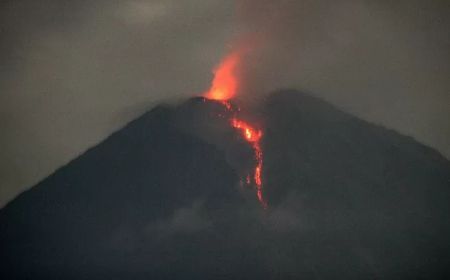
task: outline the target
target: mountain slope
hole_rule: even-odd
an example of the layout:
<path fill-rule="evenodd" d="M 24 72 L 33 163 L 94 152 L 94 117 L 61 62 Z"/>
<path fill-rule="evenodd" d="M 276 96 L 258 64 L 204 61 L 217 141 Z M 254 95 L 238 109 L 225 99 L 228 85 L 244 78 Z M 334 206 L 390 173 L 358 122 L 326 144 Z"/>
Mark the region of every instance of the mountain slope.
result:
<path fill-rule="evenodd" d="M 360 269 L 372 271 L 375 278 L 428 278 L 432 275 L 439 276 L 450 263 L 450 219 L 450 163 L 433 150 L 417 143 L 412 139 L 352 117 L 313 97 L 288 90 L 272 95 L 265 106 L 266 126 L 266 181 L 269 186 L 267 196 L 271 198 L 272 204 L 283 203 L 291 196 L 297 197 L 295 209 L 304 217 L 306 226 L 320 233 L 304 241 L 324 250 L 317 261 L 330 268 L 341 271 L 342 267 L 335 267 L 338 255 L 353 256 L 361 262 L 360 267 L 355 267 L 356 260 L 348 262 L 350 270 Z M 337 243 L 345 248 L 327 251 Z"/>
<path fill-rule="evenodd" d="M 177 107 L 159 106 L 131 123 L 24 193 L 0 211 L 1 279 L 198 279 L 299 279 L 410 279 L 447 278 L 450 260 L 450 226 L 448 217 L 450 196 L 450 163 L 435 152 L 407 137 L 360 120 L 306 94 L 287 90 L 272 94 L 257 114 L 264 125 L 264 189 L 270 208 L 265 211 L 257 204 L 253 190 L 240 187 L 239 176 L 251 160 L 251 151 L 228 125 L 220 104 L 200 98 L 194 98 Z"/>

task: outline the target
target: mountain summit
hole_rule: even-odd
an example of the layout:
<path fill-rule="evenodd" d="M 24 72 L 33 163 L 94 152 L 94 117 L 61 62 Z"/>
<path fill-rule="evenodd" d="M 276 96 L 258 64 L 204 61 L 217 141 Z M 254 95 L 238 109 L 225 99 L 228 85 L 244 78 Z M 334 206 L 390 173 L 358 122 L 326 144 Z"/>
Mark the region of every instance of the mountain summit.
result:
<path fill-rule="evenodd" d="M 242 184 L 240 178 L 252 161 L 252 150 L 226 123 L 226 112 L 220 103 L 202 98 L 193 98 L 178 106 L 158 106 L 132 122 L 19 196 L 0 211 L 0 278 L 6 279 L 314 279 L 448 279 L 450 263 L 450 163 L 436 152 L 408 137 L 361 120 L 341 111 L 321 100 L 294 90 L 284 90 L 270 94 L 256 114 L 263 130 L 262 147 L 264 151 L 263 189 L 269 208 L 261 209 L 253 190 Z"/>

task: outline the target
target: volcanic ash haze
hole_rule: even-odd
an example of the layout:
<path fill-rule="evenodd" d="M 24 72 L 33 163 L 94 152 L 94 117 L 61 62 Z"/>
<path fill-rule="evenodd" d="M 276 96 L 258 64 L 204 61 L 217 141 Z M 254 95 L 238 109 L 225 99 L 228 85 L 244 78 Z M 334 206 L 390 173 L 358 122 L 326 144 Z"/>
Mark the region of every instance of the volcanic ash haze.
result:
<path fill-rule="evenodd" d="M 294 90 L 284 90 L 273 93 L 257 108 L 258 126 L 246 118 L 250 113 L 240 110 L 236 96 L 242 86 L 238 73 L 243 59 L 241 52 L 231 52 L 215 69 L 211 88 L 200 97 L 192 98 L 177 106 L 161 105 L 148 112 L 65 166 L 13 201 L 0 211 L 0 278 L 5 279 L 112 279 L 337 279 L 449 279 L 450 223 L 448 219 L 450 194 L 450 163 L 436 152 L 406 137 L 346 114 L 321 100 Z"/>
<path fill-rule="evenodd" d="M 271 90 L 287 85 L 301 86 L 371 120 L 384 123 L 449 152 L 447 123 L 448 85 L 448 21 L 446 0 L 428 1 L 296 1 L 238 0 L 237 40 L 230 40 L 237 45 L 215 68 L 211 86 L 203 95 L 171 105 L 158 105 L 80 155 L 0 209 L 0 279 L 352 279 L 450 279 L 450 163 L 437 152 L 405 136 L 347 114 L 320 99 L 295 90 Z M 6 167 L 12 162 L 11 176 L 34 173 L 41 164 L 39 154 L 51 160 L 54 146 L 59 153 L 78 152 L 87 137 L 103 135 L 113 113 L 164 97 L 162 93 L 173 92 L 173 98 L 202 91 L 209 77 L 205 74 L 230 32 L 231 1 L 143 1 L 139 0 L 99 1 L 45 1 L 48 5 L 28 0 L 2 2 L 0 12 L 6 44 L 2 44 L 3 64 L 1 112 L 6 112 L 6 128 L 14 133 L 5 133 Z M 240 100 L 264 96 L 251 113 L 240 108 Z M 258 46 L 249 54 L 239 48 L 244 37 Z"/>
<path fill-rule="evenodd" d="M 450 279 L 450 223 L 448 218 L 450 194 L 450 163 L 435 151 L 385 128 L 373 125 L 341 111 L 321 100 L 294 90 L 283 90 L 272 93 L 256 110 L 258 126 L 248 119 L 249 112 L 241 111 L 236 96 L 242 85 L 237 75 L 242 61 L 242 53 L 232 51 L 216 68 L 210 89 L 200 97 L 192 98 L 176 106 L 161 105 L 146 113 L 66 165 L 0 210 L 0 278 L 8 279 L 239 279 Z"/>

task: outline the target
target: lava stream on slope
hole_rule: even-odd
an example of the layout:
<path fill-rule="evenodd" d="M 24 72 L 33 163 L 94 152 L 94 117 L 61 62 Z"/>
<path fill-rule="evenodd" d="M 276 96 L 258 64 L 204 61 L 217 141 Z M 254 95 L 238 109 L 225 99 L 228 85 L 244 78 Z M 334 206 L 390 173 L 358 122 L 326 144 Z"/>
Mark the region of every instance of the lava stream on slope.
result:
<path fill-rule="evenodd" d="M 263 135 L 262 131 L 256 128 L 249 123 L 241 119 L 237 115 L 237 111 L 241 111 L 239 108 L 235 109 L 229 101 L 231 99 L 235 96 L 239 85 L 239 81 L 236 75 L 236 70 L 240 65 L 242 53 L 238 52 L 233 52 L 224 58 L 217 68 L 214 71 L 214 78 L 210 88 L 204 95 L 206 98 L 218 101 L 230 112 L 232 113 L 232 117 L 230 119 L 230 125 L 239 132 L 243 139 L 251 145 L 253 151 L 255 163 L 251 173 L 246 175 L 241 181 L 249 186 L 253 185 L 256 187 L 257 197 L 263 208 L 267 208 L 267 203 L 263 195 L 262 185 L 263 185 L 262 179 L 263 155 L 263 151 L 261 147 L 260 141 Z"/>

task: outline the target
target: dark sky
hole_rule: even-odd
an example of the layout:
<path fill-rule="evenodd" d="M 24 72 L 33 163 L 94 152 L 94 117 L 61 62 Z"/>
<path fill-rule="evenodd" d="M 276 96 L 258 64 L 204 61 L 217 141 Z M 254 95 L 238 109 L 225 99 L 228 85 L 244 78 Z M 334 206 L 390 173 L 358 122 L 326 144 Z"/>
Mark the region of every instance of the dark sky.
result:
<path fill-rule="evenodd" d="M 241 72 L 244 83 L 243 99 L 254 100 L 279 87 L 296 87 L 326 99 L 341 108 L 365 119 L 399 131 L 437 149 L 448 158 L 450 154 L 450 71 L 449 6 L 446 0 L 418 1 L 363 0 L 329 1 L 295 1 L 243 0 L 233 1 L 211 0 L 106 0 L 90 1 L 48 0 L 17 0 L 0 2 L 0 57 L 0 127 L 2 134 L 0 141 L 0 206 L 68 161 L 161 100 L 171 100 L 200 93 L 208 87 L 213 67 L 236 41 L 255 38 L 257 42 Z"/>

